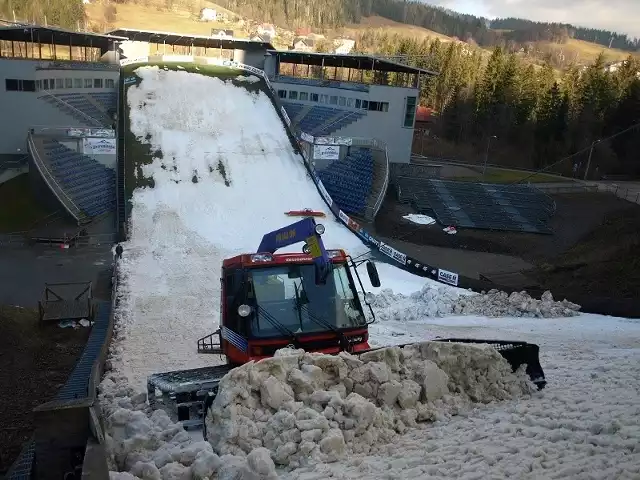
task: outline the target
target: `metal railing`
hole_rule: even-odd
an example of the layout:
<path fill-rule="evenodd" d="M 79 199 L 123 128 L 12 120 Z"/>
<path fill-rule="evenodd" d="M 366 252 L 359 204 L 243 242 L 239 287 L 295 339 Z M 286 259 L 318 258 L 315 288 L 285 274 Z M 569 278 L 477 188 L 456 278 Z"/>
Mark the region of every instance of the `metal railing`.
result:
<path fill-rule="evenodd" d="M 87 218 L 86 216 L 70 197 L 66 194 L 44 162 L 39 153 L 34 141 L 33 137 L 30 132 L 28 135 L 28 149 L 41 176 L 52 192 L 70 214 L 76 219 L 79 224 Z"/>
<path fill-rule="evenodd" d="M 35 135 L 48 136 L 67 137 L 71 139 L 76 139 L 86 137 L 109 138 L 113 138 L 116 136 L 113 129 L 105 127 L 83 127 L 75 126 L 58 127 L 34 125 L 30 129 L 31 133 Z"/>
<path fill-rule="evenodd" d="M 598 192 L 611 193 L 620 198 L 636 204 L 640 204 L 640 184 L 636 189 L 632 189 L 621 187 L 616 184 L 607 184 L 598 183 L 589 185 L 596 188 Z"/>

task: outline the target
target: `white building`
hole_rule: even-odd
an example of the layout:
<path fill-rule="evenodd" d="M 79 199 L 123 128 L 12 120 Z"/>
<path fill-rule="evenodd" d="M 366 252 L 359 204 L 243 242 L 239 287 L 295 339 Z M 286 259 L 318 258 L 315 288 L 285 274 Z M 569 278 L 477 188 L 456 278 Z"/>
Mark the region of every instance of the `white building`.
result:
<path fill-rule="evenodd" d="M 339 54 L 348 54 L 352 51 L 355 46 L 355 41 L 350 39 L 336 39 L 334 42 L 334 53 Z"/>

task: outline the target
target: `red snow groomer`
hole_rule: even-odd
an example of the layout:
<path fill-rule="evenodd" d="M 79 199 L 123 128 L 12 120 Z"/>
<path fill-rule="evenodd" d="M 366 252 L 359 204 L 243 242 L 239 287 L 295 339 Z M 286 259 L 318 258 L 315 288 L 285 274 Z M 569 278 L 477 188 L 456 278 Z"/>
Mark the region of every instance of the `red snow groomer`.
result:
<path fill-rule="evenodd" d="M 153 408 L 163 407 L 174 421 L 181 421 L 185 427 L 202 425 L 207 405 L 216 397 L 219 380 L 235 366 L 273 356 L 277 349 L 286 347 L 301 348 L 306 351 L 333 354 L 345 351 L 356 355 L 370 350 L 368 327 L 376 318 L 364 291 L 357 267 L 364 262 L 371 286 L 380 287 L 380 281 L 375 264 L 371 260 L 353 259 L 342 249 L 327 250 L 321 239 L 325 227 L 309 217 L 264 235 L 256 252 L 238 255 L 223 261 L 221 274 L 220 329 L 197 341 L 198 353 L 221 355 L 227 363 L 211 367 L 154 374 L 148 378 L 148 400 Z M 539 363 L 537 346 L 523 342 L 462 339 L 435 339 L 441 341 L 491 344 L 508 360 L 514 370 L 524 363 L 531 378 L 541 389 L 545 384 L 544 374 Z M 302 253 L 274 253 L 280 249 L 304 241 Z"/>

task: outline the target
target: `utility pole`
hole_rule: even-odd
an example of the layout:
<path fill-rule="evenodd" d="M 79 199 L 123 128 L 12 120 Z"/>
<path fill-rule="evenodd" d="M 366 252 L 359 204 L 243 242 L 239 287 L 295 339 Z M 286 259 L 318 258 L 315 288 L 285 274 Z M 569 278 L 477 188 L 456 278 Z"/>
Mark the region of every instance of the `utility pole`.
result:
<path fill-rule="evenodd" d="M 599 139 L 592 142 L 590 149 L 587 163 L 583 180 L 587 180 L 588 175 L 592 158 L 592 155 L 595 145 L 599 143 L 600 141 Z"/>
<path fill-rule="evenodd" d="M 493 135 L 488 138 L 486 151 L 482 175 L 483 179 L 485 178 L 488 161 L 490 145 L 492 139 L 497 139 L 497 136 Z"/>

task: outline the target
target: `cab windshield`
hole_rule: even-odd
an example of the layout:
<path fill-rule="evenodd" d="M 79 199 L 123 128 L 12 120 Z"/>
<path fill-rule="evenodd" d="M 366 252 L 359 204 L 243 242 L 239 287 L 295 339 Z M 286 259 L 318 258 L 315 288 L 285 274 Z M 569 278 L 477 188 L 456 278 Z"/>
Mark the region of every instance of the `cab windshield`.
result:
<path fill-rule="evenodd" d="M 251 319 L 251 334 L 257 337 L 268 337 L 282 335 L 273 320 L 291 332 L 299 334 L 331 331 L 331 327 L 339 329 L 359 327 L 366 323 L 360 304 L 350 283 L 348 273 L 344 265 L 335 264 L 324 285 L 316 285 L 314 265 L 291 264 L 285 266 L 250 270 L 249 280 L 252 284 L 254 300 L 257 307 Z"/>

